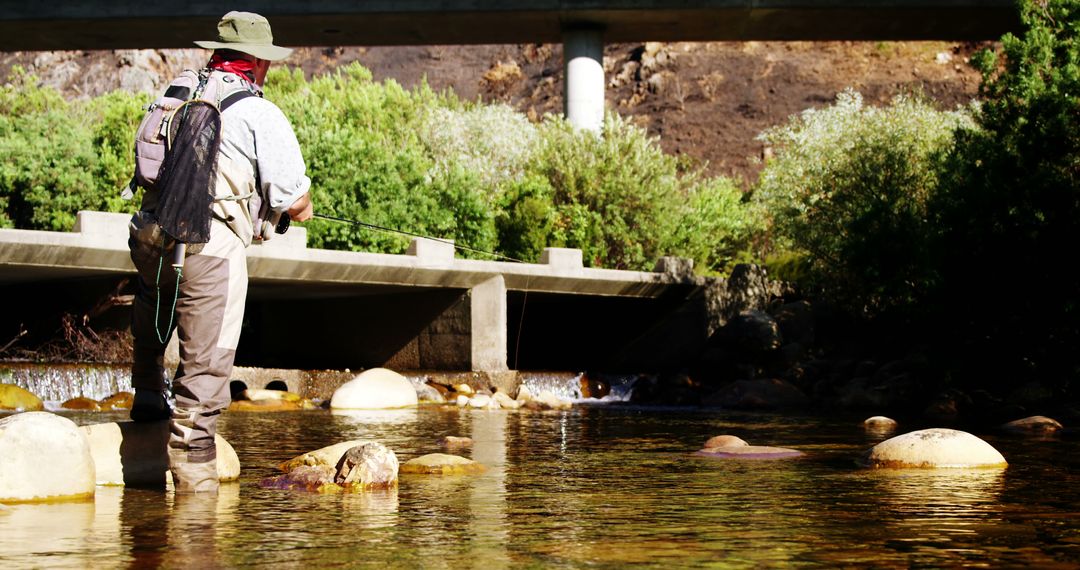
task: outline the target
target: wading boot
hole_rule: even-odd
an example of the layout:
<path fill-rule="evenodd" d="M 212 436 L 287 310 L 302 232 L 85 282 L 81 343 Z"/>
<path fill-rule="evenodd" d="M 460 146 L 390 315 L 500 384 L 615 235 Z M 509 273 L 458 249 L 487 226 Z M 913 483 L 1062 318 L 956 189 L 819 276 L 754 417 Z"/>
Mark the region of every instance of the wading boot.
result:
<path fill-rule="evenodd" d="M 216 493 L 219 485 L 214 437 L 198 427 L 207 416 L 216 416 L 220 411 L 207 413 L 201 409 L 185 409 L 177 408 L 172 415 L 168 448 L 169 468 L 173 481 L 175 493 Z"/>
<path fill-rule="evenodd" d="M 136 388 L 129 417 L 135 422 L 153 422 L 167 420 L 172 417 L 172 410 L 163 391 Z"/>

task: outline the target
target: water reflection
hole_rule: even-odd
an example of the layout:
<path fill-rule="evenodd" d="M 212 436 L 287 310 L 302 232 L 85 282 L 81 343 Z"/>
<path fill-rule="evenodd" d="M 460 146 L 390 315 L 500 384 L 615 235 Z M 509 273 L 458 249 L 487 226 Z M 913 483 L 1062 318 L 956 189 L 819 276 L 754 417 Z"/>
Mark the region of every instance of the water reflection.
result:
<path fill-rule="evenodd" d="M 127 556 L 119 516 L 122 490 L 118 488 L 99 488 L 96 499 L 74 502 L 9 505 L 0 512 L 0 558 L 10 567 L 39 567 L 46 564 L 51 567 L 64 567 L 79 568 L 108 563 Z"/>
<path fill-rule="evenodd" d="M 381 412 L 224 415 L 221 434 L 234 445 L 243 463 L 242 483 L 228 485 L 213 499 L 137 489 L 100 488 L 94 502 L 0 507 L 0 557 L 11 566 L 108 567 L 352 567 L 357 565 L 397 567 L 655 567 L 946 567 L 1075 564 L 1080 561 L 1080 472 L 1069 458 L 1080 456 L 1076 441 L 1063 439 L 1041 449 L 1024 440 L 1001 440 L 1012 464 L 1007 470 L 866 470 L 852 467 L 867 438 L 859 423 L 702 411 L 588 407 L 557 413 L 424 407 L 414 410 Z M 275 473 L 277 464 L 298 454 L 349 439 L 373 439 L 392 447 L 401 460 L 441 450 L 436 441 L 446 434 L 473 438 L 473 449 L 458 451 L 488 466 L 487 473 L 468 476 L 402 476 L 397 490 L 356 495 L 323 495 L 260 489 L 253 482 Z M 732 432 L 756 443 L 787 445 L 808 452 L 802 459 L 777 461 L 719 461 L 692 455 L 709 435 Z"/>

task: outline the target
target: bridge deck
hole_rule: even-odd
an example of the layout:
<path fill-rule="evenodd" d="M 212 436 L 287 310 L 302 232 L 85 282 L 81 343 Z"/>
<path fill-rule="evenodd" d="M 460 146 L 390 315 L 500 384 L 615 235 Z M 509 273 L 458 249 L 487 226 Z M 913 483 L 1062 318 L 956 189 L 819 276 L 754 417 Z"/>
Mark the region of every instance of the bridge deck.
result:
<path fill-rule="evenodd" d="M 688 0 L 676 2 L 661 0 L 457 0 L 325 0 L 317 2 L 254 0 L 243 3 L 243 8 L 269 17 L 279 44 L 289 46 L 550 43 L 560 42 L 565 28 L 583 25 L 602 28 L 606 42 L 677 41 L 817 40 L 975 40 L 996 39 L 1019 24 L 1013 0 Z M 225 9 L 217 2 L 156 3 L 142 0 L 26 2 L 22 0 L 0 0 L 0 51 L 33 50 L 191 47 L 192 40 L 207 38 Z"/>
<path fill-rule="evenodd" d="M 538 264 L 460 259 L 454 258 L 454 249 L 449 243 L 432 240 L 416 240 L 409 255 L 335 251 L 306 248 L 306 231 L 298 226 L 284 236 L 248 249 L 249 278 L 253 286 L 265 285 L 298 286 L 292 294 L 299 297 L 317 297 L 336 290 L 336 285 L 372 285 L 469 289 L 497 275 L 503 276 L 507 290 L 607 296 L 656 297 L 671 285 L 687 282 L 662 273 L 583 268 L 580 250 L 548 249 L 545 263 Z M 81 212 L 74 232 L 61 232 L 0 229 L 0 285 L 81 277 L 135 274 L 127 249 L 127 215 L 96 212 Z"/>

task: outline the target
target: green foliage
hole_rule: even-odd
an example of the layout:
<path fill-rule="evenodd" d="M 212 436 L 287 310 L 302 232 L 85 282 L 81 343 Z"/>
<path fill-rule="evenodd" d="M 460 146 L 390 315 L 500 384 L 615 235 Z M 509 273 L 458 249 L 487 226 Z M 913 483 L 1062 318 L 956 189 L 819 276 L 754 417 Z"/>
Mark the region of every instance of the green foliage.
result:
<path fill-rule="evenodd" d="M 681 173 L 678 159 L 663 153 L 656 141 L 643 130 L 613 115 L 606 118 L 602 136 L 587 131 L 575 130 L 564 120 L 550 118 L 540 126 L 541 145 L 530 171 L 546 180 L 552 189 L 551 200 L 556 214 L 548 241 L 551 246 L 581 248 L 586 265 L 628 269 L 650 269 L 659 257 L 669 255 L 696 257 L 701 270 L 711 272 L 722 271 L 745 250 L 755 219 L 743 204 L 739 190 L 728 180 L 706 180 L 699 172 Z"/>
<path fill-rule="evenodd" d="M 122 211 L 126 206 L 118 197 L 120 188 L 129 180 L 133 161 L 129 150 L 140 115 L 138 97 L 129 94 L 112 93 L 95 100 L 66 102 L 56 90 L 36 86 L 37 78 L 17 70 L 6 85 L 0 87 L 0 226 L 68 231 L 73 227 L 76 211 L 83 209 Z"/>
<path fill-rule="evenodd" d="M 473 248 L 487 250 L 495 248 L 495 221 L 478 189 L 475 176 L 457 166 L 438 169 L 419 136 L 426 118 L 437 108 L 458 106 L 452 97 L 437 95 L 424 85 L 409 92 L 392 81 L 374 83 L 368 70 L 355 63 L 329 75 L 306 82 L 299 71 L 276 71 L 267 79 L 267 97 L 274 101 L 291 120 L 307 161 L 316 210 L 325 214 L 419 234 L 449 239 Z M 312 247 L 404 253 L 410 238 L 403 235 L 317 220 L 308 225 Z"/>
<path fill-rule="evenodd" d="M 969 115 L 963 111 L 939 112 L 919 98 L 900 96 L 885 108 L 864 106 L 860 94 L 848 90 L 839 95 L 834 106 L 806 111 L 786 124 L 766 131 L 759 137 L 775 148 L 776 156 L 765 167 L 756 188 L 756 197 L 770 213 L 777 251 L 788 251 L 805 260 L 809 285 L 858 313 L 873 314 L 892 307 L 912 304 L 923 294 L 927 276 L 927 241 L 932 229 L 928 204 L 938 185 L 942 159 L 952 147 L 954 130 L 974 126 Z"/>
<path fill-rule="evenodd" d="M 1005 35 L 998 52 L 983 52 L 974 60 L 983 74 L 981 114 L 977 117 L 982 130 L 962 134 L 947 170 L 947 182 L 934 204 L 940 230 L 936 247 L 941 253 L 942 284 L 936 303 L 959 311 L 950 333 L 965 340 L 968 351 L 996 356 L 986 362 L 996 373 L 1054 381 L 1077 376 L 1075 347 L 1080 338 L 1080 280 L 1072 264 L 1080 238 L 1080 118 L 1080 2 L 1073 0 L 1024 1 L 1020 5 L 1025 29 L 1021 36 Z"/>
<path fill-rule="evenodd" d="M 564 121 L 552 118 L 536 125 L 506 106 L 463 102 L 451 93 L 435 93 L 425 84 L 409 91 L 392 81 L 376 83 L 368 70 L 356 63 L 308 81 L 300 70 L 272 69 L 265 92 L 291 120 L 305 157 L 317 212 L 409 233 L 456 240 L 459 245 L 536 262 L 545 246 L 583 248 L 587 265 L 648 270 L 663 255 L 693 256 L 702 272 L 722 272 L 747 256 L 760 223 L 734 183 L 685 169 L 642 130 L 616 117 L 607 118 L 603 136 L 574 130 Z M 133 168 L 131 141 L 148 101 L 142 96 L 116 92 L 88 101 L 66 101 L 54 90 L 37 86 L 36 78 L 19 73 L 0 93 L 0 225 L 68 231 L 78 209 L 129 210 L 134 206 L 120 200 L 118 190 L 127 183 Z M 307 224 L 312 247 L 398 253 L 404 252 L 411 238 L 402 234 L 315 219 Z M 486 257 L 483 253 L 464 251 L 460 255 Z"/>

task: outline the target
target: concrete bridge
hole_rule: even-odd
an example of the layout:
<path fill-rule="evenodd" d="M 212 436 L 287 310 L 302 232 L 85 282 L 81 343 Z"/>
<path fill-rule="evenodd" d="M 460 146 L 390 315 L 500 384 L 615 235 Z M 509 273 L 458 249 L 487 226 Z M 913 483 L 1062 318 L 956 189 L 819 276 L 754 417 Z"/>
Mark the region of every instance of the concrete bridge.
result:
<path fill-rule="evenodd" d="M 307 249 L 305 229 L 296 226 L 285 235 L 248 249 L 250 292 L 237 364 L 282 368 L 360 368 L 384 365 L 398 369 L 472 370 L 489 372 L 536 368 L 579 369 L 598 366 L 644 370 L 664 366 L 660 361 L 691 357 L 706 339 L 704 289 L 710 281 L 689 275 L 687 260 L 663 259 L 658 273 L 583 268 L 581 250 L 548 248 L 539 264 L 456 259 L 452 243 L 426 239 L 414 240 L 407 256 Z M 0 318 L 0 331 L 12 336 L 20 324 L 34 321 L 42 307 L 62 306 L 79 315 L 106 296 L 122 297 L 133 285 L 117 286 L 135 275 L 127 250 L 127 214 L 80 212 L 73 232 L 0 229 L 0 290 L 9 303 Z M 129 313 L 123 307 L 106 315 L 116 327 L 125 327 Z"/>
<path fill-rule="evenodd" d="M 1019 26 L 1014 0 L 455 0 L 248 0 L 236 2 L 150 2 L 139 0 L 27 2 L 23 0 L 0 0 L 0 51 L 190 47 L 195 39 L 213 39 L 216 21 L 228 9 L 255 11 L 270 18 L 278 44 L 290 46 L 540 43 L 563 43 L 566 80 L 565 106 L 567 118 L 578 127 L 598 130 L 603 121 L 604 99 L 603 47 L 605 42 L 797 40 L 992 40 Z"/>

